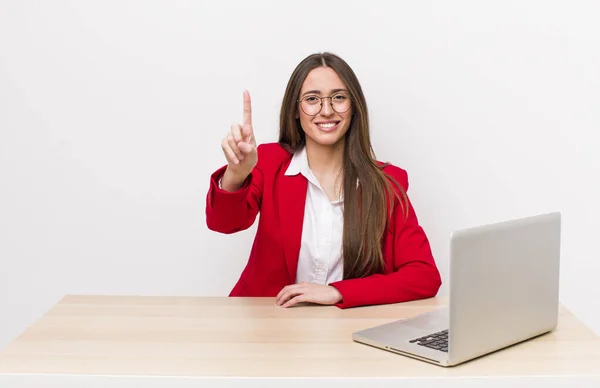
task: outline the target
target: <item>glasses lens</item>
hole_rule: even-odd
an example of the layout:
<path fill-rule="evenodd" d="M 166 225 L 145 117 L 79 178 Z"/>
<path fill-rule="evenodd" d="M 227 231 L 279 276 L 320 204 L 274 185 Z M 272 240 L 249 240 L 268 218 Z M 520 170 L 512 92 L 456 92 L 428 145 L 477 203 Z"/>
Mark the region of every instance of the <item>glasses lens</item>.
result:
<path fill-rule="evenodd" d="M 315 96 L 307 96 L 303 98 L 301 103 L 301 107 L 305 114 L 313 116 L 313 115 L 317 115 L 321 109 L 321 101 L 319 97 Z"/>
<path fill-rule="evenodd" d="M 331 100 L 333 109 L 337 112 L 340 113 L 344 113 L 349 110 L 351 105 L 351 101 L 348 95 L 341 93 L 343 94 L 337 94 L 333 96 L 332 96 Z"/>

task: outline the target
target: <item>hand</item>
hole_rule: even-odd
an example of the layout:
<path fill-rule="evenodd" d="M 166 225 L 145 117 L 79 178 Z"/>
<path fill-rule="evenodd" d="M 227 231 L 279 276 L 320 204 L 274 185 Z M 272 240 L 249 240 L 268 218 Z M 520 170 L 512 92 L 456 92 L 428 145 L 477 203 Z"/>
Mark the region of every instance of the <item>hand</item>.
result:
<path fill-rule="evenodd" d="M 332 305 L 342 301 L 342 295 L 335 287 L 319 284 L 304 282 L 302 283 L 289 285 L 283 288 L 276 297 L 276 305 L 279 305 L 283 307 L 289 307 L 299 303 L 306 302 L 327 305 Z"/>
<path fill-rule="evenodd" d="M 251 117 L 252 113 L 250 95 L 248 91 L 244 91 L 243 116 L 243 125 L 233 124 L 230 131 L 222 141 L 221 145 L 224 154 L 227 160 L 229 175 L 237 178 L 243 180 L 250 174 L 257 163 L 258 156 L 257 155 L 256 142 L 254 136 Z"/>

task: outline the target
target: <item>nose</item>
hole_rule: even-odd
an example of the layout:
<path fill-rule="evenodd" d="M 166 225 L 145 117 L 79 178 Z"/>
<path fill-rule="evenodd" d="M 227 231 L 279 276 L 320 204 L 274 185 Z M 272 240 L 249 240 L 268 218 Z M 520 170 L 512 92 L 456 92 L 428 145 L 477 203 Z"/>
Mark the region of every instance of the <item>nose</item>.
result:
<path fill-rule="evenodd" d="M 320 114 L 323 116 L 329 116 L 333 115 L 334 111 L 332 105 L 331 99 L 329 98 L 323 98 L 322 101 L 322 108 Z"/>

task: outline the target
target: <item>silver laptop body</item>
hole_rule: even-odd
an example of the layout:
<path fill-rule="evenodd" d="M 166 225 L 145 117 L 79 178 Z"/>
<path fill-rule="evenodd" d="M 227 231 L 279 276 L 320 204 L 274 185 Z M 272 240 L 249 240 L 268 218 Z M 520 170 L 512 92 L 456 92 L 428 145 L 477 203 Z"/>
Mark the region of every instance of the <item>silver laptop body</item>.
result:
<path fill-rule="evenodd" d="M 553 330 L 557 326 L 558 314 L 561 214 L 557 212 L 456 231 L 450 237 L 450 274 L 449 307 L 436 310 L 428 313 L 360 331 L 353 334 L 354 341 L 443 366 L 452 366 L 487 354 Z M 438 332 L 437 339 L 428 335 Z M 444 346 L 444 330 L 448 343 Z"/>

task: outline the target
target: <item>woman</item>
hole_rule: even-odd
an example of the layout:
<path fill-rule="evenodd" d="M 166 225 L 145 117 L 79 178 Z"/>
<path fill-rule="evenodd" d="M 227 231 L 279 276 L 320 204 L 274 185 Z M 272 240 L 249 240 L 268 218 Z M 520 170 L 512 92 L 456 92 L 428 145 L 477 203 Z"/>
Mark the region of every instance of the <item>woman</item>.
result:
<path fill-rule="evenodd" d="M 248 262 L 230 296 L 274 296 L 277 305 L 288 307 L 303 302 L 347 307 L 400 302 L 435 296 L 442 282 L 426 236 L 418 221 L 407 195 L 408 179 L 405 171 L 390 164 L 380 163 L 374 158 L 370 140 L 367 106 L 359 81 L 347 63 L 336 55 L 322 53 L 308 56 L 295 69 L 288 83 L 281 108 L 279 143 L 257 145 L 252 127 L 250 94 L 245 90 L 243 125 L 233 125 L 221 144 L 227 163 L 212 175 L 206 205 L 207 226 L 212 230 L 224 233 L 233 233 L 251 227 L 260 211 L 258 227 Z"/>

